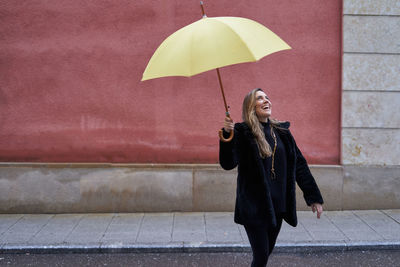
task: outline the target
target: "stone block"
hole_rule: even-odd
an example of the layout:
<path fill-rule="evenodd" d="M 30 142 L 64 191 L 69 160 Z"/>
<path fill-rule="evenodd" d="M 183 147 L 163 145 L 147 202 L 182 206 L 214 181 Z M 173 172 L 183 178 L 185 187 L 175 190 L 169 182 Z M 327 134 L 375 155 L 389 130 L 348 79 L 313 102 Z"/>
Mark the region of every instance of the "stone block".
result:
<path fill-rule="evenodd" d="M 48 167 L 44 165 L 36 167 L 0 167 L 0 212 L 36 213 L 83 212 L 113 212 L 164 211 L 190 211 L 192 207 L 192 168 L 184 169 L 180 168 L 174 169 L 153 169 L 101 167 L 86 168 L 72 167 L 65 165 L 61 167 Z"/>
<path fill-rule="evenodd" d="M 355 92 L 353 91 L 349 92 L 343 91 L 342 112 L 342 127 L 357 127 L 380 128 L 400 128 L 400 92 Z"/>
<path fill-rule="evenodd" d="M 400 165 L 400 129 L 367 129 L 357 128 L 353 129 L 345 128 L 342 131 L 342 160 L 344 165 Z"/>
<path fill-rule="evenodd" d="M 369 54 L 345 54 L 343 56 L 343 90 L 351 90 L 396 91 L 400 91 L 400 55 Z"/>
<path fill-rule="evenodd" d="M 314 177 L 324 199 L 324 209 L 329 210 L 340 210 L 342 206 L 342 197 L 343 175 L 341 166 L 335 166 L 311 165 L 310 169 Z M 296 186 L 296 202 L 298 210 L 310 210 L 310 207 L 307 206 L 303 196 L 302 192 L 298 186 Z"/>
<path fill-rule="evenodd" d="M 80 181 L 81 201 L 81 209 L 94 212 L 111 212 L 115 211 L 124 212 L 138 212 L 145 211 L 149 212 L 168 211 L 192 211 L 192 170 L 184 170 L 178 169 L 174 170 L 168 169 L 156 170 L 158 169 L 139 170 L 132 168 L 117 168 L 115 169 L 106 169 L 94 170 L 90 173 L 82 177 Z"/>
<path fill-rule="evenodd" d="M 378 17 L 374 16 L 344 16 L 343 21 L 343 52 L 383 53 L 400 53 L 400 17 L 396 16 L 391 17 L 387 16 Z"/>
<path fill-rule="evenodd" d="M 400 196 L 399 192 L 400 184 L 400 166 L 395 166 L 391 167 L 387 166 L 370 166 L 366 167 L 358 166 L 344 166 L 343 205 L 343 209 L 396 209 L 400 208 Z"/>
<path fill-rule="evenodd" d="M 20 166 L 16 164 L 12 166 L 0 168 L 0 212 L 7 213 L 42 213 L 61 212 L 67 209 L 71 212 L 77 211 L 75 204 L 79 203 L 80 197 L 79 184 L 80 176 L 85 175 L 90 172 L 90 169 L 86 169 L 68 168 L 66 165 L 65 168 L 50 168 L 44 165 L 36 166 Z"/>
<path fill-rule="evenodd" d="M 343 0 L 343 13 L 346 14 L 374 15 L 400 15 L 400 2 L 397 0 L 362 0 L 364 1 L 356 0 Z"/>
<path fill-rule="evenodd" d="M 221 168 L 214 170 L 195 170 L 194 174 L 193 189 L 194 187 L 193 198 L 193 209 L 197 211 L 233 211 L 235 202 L 236 192 L 236 183 L 237 173 L 236 169 L 231 171 L 226 171 Z"/>

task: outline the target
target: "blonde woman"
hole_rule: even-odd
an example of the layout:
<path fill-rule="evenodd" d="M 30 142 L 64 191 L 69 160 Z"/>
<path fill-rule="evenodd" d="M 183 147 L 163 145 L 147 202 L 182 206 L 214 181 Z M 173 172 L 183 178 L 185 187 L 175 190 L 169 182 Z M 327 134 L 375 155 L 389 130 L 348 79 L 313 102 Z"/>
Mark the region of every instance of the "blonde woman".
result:
<path fill-rule="evenodd" d="M 230 118 L 226 117 L 223 128 L 224 136 L 228 137 L 231 131 L 234 131 L 234 138 L 228 142 L 220 142 L 220 150 L 219 154 L 220 164 L 225 170 L 230 170 L 238 166 L 237 188 L 234 221 L 244 226 L 252 248 L 253 256 L 252 266 L 266 266 L 268 258 L 274 247 L 283 220 L 293 227 L 297 226 L 295 187 L 296 181 L 304 194 L 304 198 L 307 204 L 312 207 L 313 212 L 317 211 L 317 218 L 321 217 L 323 200 L 319 189 L 310 171 L 306 161 L 298 148 L 292 135 L 289 130 L 289 122 L 281 122 L 271 118 L 271 101 L 262 89 L 258 88 L 248 93 L 244 99 L 242 113 L 243 122 L 234 124 Z"/>

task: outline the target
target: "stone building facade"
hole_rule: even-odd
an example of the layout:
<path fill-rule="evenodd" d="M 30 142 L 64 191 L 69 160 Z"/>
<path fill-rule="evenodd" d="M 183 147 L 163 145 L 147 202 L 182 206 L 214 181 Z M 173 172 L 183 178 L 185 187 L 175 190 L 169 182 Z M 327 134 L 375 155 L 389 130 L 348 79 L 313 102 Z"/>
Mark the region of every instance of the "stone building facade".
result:
<path fill-rule="evenodd" d="M 343 179 L 343 209 L 388 208 L 398 208 L 400 204 L 400 73 L 400 1 L 396 0 L 369 1 L 344 0 L 343 13 L 343 72 L 342 87 L 343 91 L 342 100 L 342 153 Z"/>

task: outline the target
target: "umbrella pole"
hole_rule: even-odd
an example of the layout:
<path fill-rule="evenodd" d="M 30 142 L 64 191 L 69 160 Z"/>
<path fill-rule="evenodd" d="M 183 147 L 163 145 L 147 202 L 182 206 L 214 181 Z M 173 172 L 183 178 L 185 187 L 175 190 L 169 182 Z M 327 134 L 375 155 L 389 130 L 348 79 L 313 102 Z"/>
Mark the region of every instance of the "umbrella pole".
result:
<path fill-rule="evenodd" d="M 200 2 L 202 13 L 203 18 L 206 17 L 207 17 L 205 13 L 203 5 L 203 1 L 200 1 Z"/>
<path fill-rule="evenodd" d="M 229 108 L 227 104 L 225 96 L 222 82 L 219 70 L 219 68 L 216 68 L 219 82 L 222 95 L 226 112 L 226 115 L 229 119 L 230 117 Z M 230 133 L 230 135 L 226 140 L 223 135 L 223 131 L 221 130 L 220 129 L 219 134 L 220 140 L 224 142 L 230 142 L 233 138 L 234 133 L 233 129 Z"/>
<path fill-rule="evenodd" d="M 223 99 L 226 112 L 226 116 L 230 118 L 229 108 L 227 104 L 225 96 L 222 82 L 219 70 L 219 68 L 216 69 L 217 73 L 219 82 L 222 95 Z"/>
<path fill-rule="evenodd" d="M 226 100 L 225 96 L 222 82 L 219 70 L 219 68 L 216 68 L 221 91 L 225 107 L 227 117 L 230 118 L 230 114 L 228 108 L 229 108 L 226 102 Z M 229 142 L 233 139 L 234 133 L 233 129 L 230 133 L 230 135 L 226 140 L 223 135 L 223 131 L 221 130 L 219 130 L 219 136 L 221 141 L 225 142 Z M 207 17 L 205 13 L 203 5 L 203 1 L 200 1 L 200 4 L 202 12 L 203 18 Z"/>

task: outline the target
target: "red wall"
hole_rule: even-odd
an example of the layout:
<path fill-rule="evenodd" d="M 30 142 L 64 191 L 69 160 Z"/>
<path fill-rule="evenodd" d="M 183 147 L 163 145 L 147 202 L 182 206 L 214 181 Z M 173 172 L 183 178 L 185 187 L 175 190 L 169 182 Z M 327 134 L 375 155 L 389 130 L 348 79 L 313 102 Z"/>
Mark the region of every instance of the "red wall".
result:
<path fill-rule="evenodd" d="M 145 67 L 153 52 L 164 39 L 176 30 L 202 17 L 199 1 L 97 0 L 87 1 L 75 0 L 55 1 L 49 0 L 21 1 L 1 1 L 0 17 L 0 161 L 65 162 L 109 162 L 216 163 L 218 159 L 218 131 L 225 115 L 215 70 L 189 78 L 172 77 L 140 82 Z M 233 1 L 229 0 L 206 1 L 205 8 L 208 16 L 233 16 L 246 17 L 264 24 L 289 44 L 293 49 L 273 54 L 255 63 L 247 63 L 222 68 L 221 73 L 234 120 L 240 121 L 241 103 L 244 96 L 251 88 L 260 87 L 265 89 L 273 102 L 273 116 L 279 119 L 292 121 L 291 130 L 309 162 L 321 164 L 339 164 L 340 143 L 341 1 L 306 0 L 302 1 L 280 0 Z"/>

